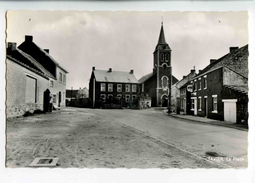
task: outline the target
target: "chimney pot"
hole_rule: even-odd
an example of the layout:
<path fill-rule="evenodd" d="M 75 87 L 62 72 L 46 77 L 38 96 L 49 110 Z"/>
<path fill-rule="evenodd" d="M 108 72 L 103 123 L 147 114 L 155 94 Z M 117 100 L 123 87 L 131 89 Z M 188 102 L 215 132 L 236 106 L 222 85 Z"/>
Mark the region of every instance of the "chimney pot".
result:
<path fill-rule="evenodd" d="M 133 74 L 134 72 L 134 70 L 130 70 L 130 74 Z"/>
<path fill-rule="evenodd" d="M 14 51 L 15 49 L 16 51 L 16 43 L 14 42 L 8 42 L 8 50 Z"/>
<path fill-rule="evenodd" d="M 109 68 L 108 72 L 112 72 L 112 68 Z"/>
<path fill-rule="evenodd" d="M 45 52 L 49 53 L 49 49 L 44 49 Z"/>
<path fill-rule="evenodd" d="M 33 40 L 33 36 L 29 35 L 25 35 L 25 41 L 30 42 L 34 41 Z"/>
<path fill-rule="evenodd" d="M 231 47 L 229 48 L 230 52 L 231 52 L 239 48 L 240 47 Z"/>
<path fill-rule="evenodd" d="M 92 69 L 92 71 L 95 71 L 95 66 L 93 66 Z"/>

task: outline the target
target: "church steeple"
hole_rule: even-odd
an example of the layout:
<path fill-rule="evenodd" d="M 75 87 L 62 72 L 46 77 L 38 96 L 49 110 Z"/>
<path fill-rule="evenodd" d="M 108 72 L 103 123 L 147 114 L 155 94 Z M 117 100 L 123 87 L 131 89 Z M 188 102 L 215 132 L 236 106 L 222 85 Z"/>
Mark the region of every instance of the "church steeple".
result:
<path fill-rule="evenodd" d="M 165 41 L 165 37 L 164 33 L 163 22 L 161 24 L 161 29 L 158 41 L 158 44 L 167 44 Z"/>

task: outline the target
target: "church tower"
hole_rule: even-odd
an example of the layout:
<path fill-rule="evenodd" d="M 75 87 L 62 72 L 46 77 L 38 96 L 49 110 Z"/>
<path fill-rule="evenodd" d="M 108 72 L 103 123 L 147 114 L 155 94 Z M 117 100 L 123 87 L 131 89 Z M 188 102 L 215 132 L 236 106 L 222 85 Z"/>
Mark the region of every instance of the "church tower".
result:
<path fill-rule="evenodd" d="M 171 100 L 171 81 L 172 77 L 171 58 L 171 51 L 172 51 L 168 44 L 166 43 L 165 38 L 163 25 L 163 21 L 161 24 L 161 28 L 159 37 L 157 45 L 153 54 L 154 58 L 153 73 L 156 74 L 157 81 L 156 92 L 156 106 L 159 106 L 166 107 L 170 104 Z M 169 95 L 170 97 L 170 102 L 169 99 Z"/>

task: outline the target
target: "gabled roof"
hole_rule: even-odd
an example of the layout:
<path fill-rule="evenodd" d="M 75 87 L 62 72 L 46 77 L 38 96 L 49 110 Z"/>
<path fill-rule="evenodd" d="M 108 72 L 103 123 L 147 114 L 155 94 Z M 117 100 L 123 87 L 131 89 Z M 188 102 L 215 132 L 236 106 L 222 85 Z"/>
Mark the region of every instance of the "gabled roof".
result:
<path fill-rule="evenodd" d="M 54 79 L 54 76 L 53 76 L 44 68 L 32 57 L 28 55 L 22 51 L 16 48 L 15 50 L 7 50 L 7 58 L 15 62 L 40 75 L 48 79 L 48 77 L 53 77 Z"/>
<path fill-rule="evenodd" d="M 244 77 L 248 78 L 248 45 L 246 45 L 242 47 L 241 48 L 234 50 L 215 61 L 211 63 L 206 67 L 195 77 L 194 78 L 200 77 L 202 75 L 209 72 L 221 67 L 227 67 L 232 70 L 236 72 Z"/>
<path fill-rule="evenodd" d="M 109 72 L 108 70 L 94 70 L 94 75 L 97 82 L 105 82 L 122 83 L 138 83 L 138 81 L 134 75 L 133 73 L 120 71 L 113 71 Z"/>
<path fill-rule="evenodd" d="M 163 25 L 163 21 L 162 23 L 160 33 L 157 46 L 156 47 L 154 52 L 158 50 L 171 50 L 171 49 L 167 43 L 166 44 L 165 38 Z"/>

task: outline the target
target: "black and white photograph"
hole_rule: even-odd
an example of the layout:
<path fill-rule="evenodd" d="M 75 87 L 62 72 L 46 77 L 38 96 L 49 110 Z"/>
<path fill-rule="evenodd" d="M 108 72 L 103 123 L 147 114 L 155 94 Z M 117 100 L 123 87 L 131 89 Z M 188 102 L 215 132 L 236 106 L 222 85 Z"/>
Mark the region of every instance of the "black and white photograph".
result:
<path fill-rule="evenodd" d="M 154 168 L 164 169 L 203 168 L 209 169 L 248 168 L 248 59 L 249 55 L 248 26 L 248 12 L 124 12 L 85 11 L 81 12 L 39 11 L 7 11 L 6 16 L 7 23 L 6 38 L 6 167 L 14 168 L 19 167 L 96 168 L 139 168 L 143 169 Z"/>
<path fill-rule="evenodd" d="M 230 0 L 211 1 L 207 0 L 189 1 L 185 0 L 141 1 L 59 1 L 4 1 L 0 1 L 0 43 L 2 60 L 0 69 L 2 90 L 0 101 L 1 132 L 0 145 L 0 182 L 30 183 L 35 182 L 91 183 L 170 182 L 208 183 L 223 182 L 239 183 L 244 182 L 254 182 L 254 146 L 254 87 L 255 7 L 254 1 Z"/>

